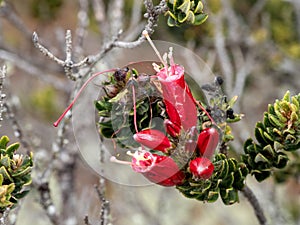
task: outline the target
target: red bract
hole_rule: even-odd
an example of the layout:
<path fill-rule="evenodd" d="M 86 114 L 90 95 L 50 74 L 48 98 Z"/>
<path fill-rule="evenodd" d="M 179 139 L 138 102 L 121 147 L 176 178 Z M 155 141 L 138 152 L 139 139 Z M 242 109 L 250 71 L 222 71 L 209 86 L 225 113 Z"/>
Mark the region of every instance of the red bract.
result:
<path fill-rule="evenodd" d="M 183 129 L 187 130 L 194 126 L 196 126 L 197 122 L 197 111 L 195 101 L 187 84 L 184 79 L 184 68 L 179 65 L 170 63 L 172 65 L 168 68 L 162 68 L 157 74 L 159 80 L 161 84 L 163 93 L 163 99 L 166 107 L 166 111 L 171 121 L 175 124 L 182 125 Z"/>
<path fill-rule="evenodd" d="M 197 145 L 199 149 L 201 156 L 203 156 L 207 158 L 211 158 L 213 155 L 217 147 L 219 140 L 219 132 L 213 127 L 209 127 L 211 128 L 207 128 L 201 131 L 198 138 Z"/>
<path fill-rule="evenodd" d="M 139 143 L 149 148 L 167 153 L 173 147 L 171 142 L 170 141 L 165 135 L 164 133 L 158 130 L 150 129 L 146 129 L 141 131 L 133 135 L 134 140 Z"/>
<path fill-rule="evenodd" d="M 172 158 L 166 156 L 162 156 L 145 151 L 137 151 L 133 154 L 132 163 L 132 167 L 134 171 L 142 174 L 151 182 L 159 184 L 163 186 L 173 186 L 178 185 L 182 183 L 185 177 L 184 173 L 182 172 Z"/>
<path fill-rule="evenodd" d="M 202 157 L 198 157 L 198 158 L 191 160 L 189 166 L 190 171 L 193 175 L 194 178 L 199 179 L 209 179 L 212 175 L 214 170 L 214 166 L 211 161 L 207 158 Z"/>

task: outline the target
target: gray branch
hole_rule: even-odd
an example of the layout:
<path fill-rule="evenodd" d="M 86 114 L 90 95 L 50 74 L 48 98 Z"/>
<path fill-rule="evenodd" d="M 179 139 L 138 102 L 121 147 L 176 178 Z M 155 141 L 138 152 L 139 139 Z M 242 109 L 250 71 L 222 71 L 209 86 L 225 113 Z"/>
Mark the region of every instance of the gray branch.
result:
<path fill-rule="evenodd" d="M 3 119 L 2 115 L 4 111 L 4 100 L 6 96 L 4 93 L 3 88 L 7 70 L 6 71 L 6 66 L 4 65 L 0 71 L 0 128 L 1 126 L 1 122 Z"/>
<path fill-rule="evenodd" d="M 245 185 L 245 186 L 241 191 L 243 194 L 247 199 L 251 205 L 259 222 L 260 225 L 266 225 L 267 223 L 267 221 L 262 208 L 253 192 L 252 191 L 249 187 Z"/>
<path fill-rule="evenodd" d="M 78 78 L 77 77 L 73 75 L 72 70 L 76 68 L 77 69 L 83 66 L 87 63 L 88 59 L 89 58 L 85 58 L 79 62 L 75 63 L 72 60 L 72 40 L 71 31 L 67 29 L 65 38 L 66 44 L 66 59 L 62 60 L 55 56 L 45 47 L 41 44 L 39 43 L 39 39 L 37 34 L 35 31 L 33 34 L 32 39 L 35 47 L 47 57 L 63 67 L 68 78 L 74 81 Z"/>
<path fill-rule="evenodd" d="M 49 185 L 49 183 L 47 182 L 41 182 L 34 185 L 38 187 L 37 188 L 40 194 L 40 203 L 44 210 L 45 210 L 46 214 L 52 223 L 54 225 L 59 225 L 60 223 L 57 213 L 56 208 L 53 203 L 51 196 Z"/>
<path fill-rule="evenodd" d="M 15 27 L 20 31 L 29 39 L 31 36 L 31 31 L 27 28 L 23 22 L 23 21 L 17 14 L 10 3 L 4 0 L 0 2 L 0 16 L 1 16 L 7 20 Z"/>

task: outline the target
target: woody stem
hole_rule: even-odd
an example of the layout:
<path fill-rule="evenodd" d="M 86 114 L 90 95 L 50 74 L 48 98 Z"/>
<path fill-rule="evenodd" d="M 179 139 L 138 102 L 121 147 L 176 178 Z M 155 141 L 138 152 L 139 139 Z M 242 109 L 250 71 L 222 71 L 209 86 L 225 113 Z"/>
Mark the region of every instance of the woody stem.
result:
<path fill-rule="evenodd" d="M 260 225 L 266 225 L 267 223 L 266 218 L 264 214 L 264 212 L 256 197 L 250 188 L 246 185 L 245 185 L 243 189 L 241 191 L 250 203 L 253 209 L 258 220 Z"/>

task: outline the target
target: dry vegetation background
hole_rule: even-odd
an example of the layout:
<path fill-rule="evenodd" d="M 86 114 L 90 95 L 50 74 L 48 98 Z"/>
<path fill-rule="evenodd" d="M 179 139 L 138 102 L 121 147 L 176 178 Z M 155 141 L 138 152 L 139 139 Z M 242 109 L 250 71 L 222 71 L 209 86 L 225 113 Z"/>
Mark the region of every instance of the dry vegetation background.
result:
<path fill-rule="evenodd" d="M 73 0 L 12 0 L 0 2 L 0 62 L 7 65 L 8 69 L 4 85 L 8 101 L 22 130 L 22 140 L 28 143 L 35 155 L 36 169 L 33 174 L 36 178 L 31 192 L 11 215 L 18 215 L 17 224 L 64 224 L 85 224 L 84 218 L 88 213 L 91 224 L 99 224 L 101 202 L 93 184 L 99 184 L 99 176 L 91 170 L 80 157 L 72 131 L 71 123 L 67 124 L 62 138 L 56 129 L 52 127 L 52 123 L 64 109 L 77 85 L 67 78 L 62 67 L 41 54 L 32 42 L 32 32 L 37 31 L 41 43 L 59 58 L 65 59 L 65 31 L 71 30 L 73 38 L 74 61 L 80 61 L 85 56 L 98 54 L 121 27 L 125 31 L 120 40 L 136 40 L 142 31 L 146 21 L 142 16 L 145 11 L 142 0 L 121 1 Z M 300 91 L 299 73 L 300 69 L 300 2 L 296 0 L 283 1 L 277 0 L 208 0 L 203 3 L 209 15 L 209 20 L 198 28 L 187 25 L 177 28 L 169 28 L 166 24 L 166 18 L 161 15 L 152 38 L 176 43 L 191 49 L 207 62 L 215 74 L 221 75 L 225 79 L 224 90 L 229 97 L 239 94 L 239 100 L 235 110 L 245 114 L 245 118 L 238 124 L 234 126 L 235 142 L 231 145 L 237 152 L 241 151 L 243 142 L 247 137 L 252 136 L 256 120 L 261 120 L 268 103 L 282 97 L 286 90 L 290 90 L 293 95 Z M 221 225 L 236 224 L 258 224 L 249 204 L 241 194 L 240 203 L 232 206 L 224 206 L 221 201 L 211 204 L 206 204 L 185 198 L 174 189 L 157 186 L 139 187 L 123 186 L 106 180 L 105 199 L 110 201 L 110 220 L 112 224 L 186 225 L 207 224 Z M 299 179 L 291 179 L 288 183 L 275 186 L 271 179 L 259 184 L 249 177 L 247 181 L 256 194 L 271 224 L 300 224 L 300 188 Z M 39 202 L 41 198 L 38 190 L 40 171 L 48 167 L 49 163 L 55 168 L 44 178 L 48 180 L 57 214 L 52 219 Z M 0 131 L 0 135 L 9 135 L 13 141 L 21 141 L 14 136 L 15 131 L 10 120 L 4 117 Z M 102 14 L 94 8 L 97 2 L 106 5 L 106 13 Z M 105 58 L 95 65 L 95 71 L 101 68 Z M 59 146 L 59 151 L 55 153 L 55 147 Z M 77 86 L 81 84 L 79 79 Z"/>

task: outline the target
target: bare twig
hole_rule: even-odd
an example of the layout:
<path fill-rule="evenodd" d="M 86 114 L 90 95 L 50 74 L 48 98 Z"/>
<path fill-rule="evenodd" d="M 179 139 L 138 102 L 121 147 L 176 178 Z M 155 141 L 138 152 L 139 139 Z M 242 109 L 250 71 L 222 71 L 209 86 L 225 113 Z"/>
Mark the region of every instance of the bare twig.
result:
<path fill-rule="evenodd" d="M 167 7 L 166 2 L 165 0 L 160 1 L 159 5 L 155 6 L 153 4 L 152 0 L 144 0 L 144 4 L 146 8 L 146 14 L 144 15 L 147 19 L 147 23 L 144 28 L 149 34 L 150 36 L 154 31 L 154 27 L 157 26 L 158 19 L 159 15 L 164 13 L 167 11 Z M 144 42 L 145 38 L 142 34 L 136 41 L 130 42 L 118 41 L 114 43 L 115 48 L 116 47 L 125 48 L 133 48 L 138 46 Z"/>
<path fill-rule="evenodd" d="M 89 222 L 89 218 L 87 214 L 84 218 L 84 224 L 87 225 L 93 225 Z"/>
<path fill-rule="evenodd" d="M 27 28 L 23 22 L 23 21 L 16 13 L 11 4 L 6 1 L 1 1 L 0 6 L 0 16 L 1 16 L 6 19 L 15 27 L 20 31 L 29 39 L 30 39 L 31 35 L 31 31 Z"/>
<path fill-rule="evenodd" d="M 77 69 L 83 66 L 87 63 L 88 59 L 89 58 L 85 58 L 79 62 L 75 63 L 72 60 L 72 40 L 71 31 L 67 29 L 65 38 L 66 42 L 66 59 L 62 60 L 53 55 L 48 49 L 39 43 L 39 39 L 37 33 L 35 32 L 33 33 L 32 38 L 34 44 L 36 48 L 37 48 L 47 57 L 63 67 L 68 78 L 72 80 L 76 80 L 78 78 L 72 74 L 72 70 L 76 68 Z"/>
<path fill-rule="evenodd" d="M 230 64 L 230 59 L 225 47 L 225 38 L 223 32 L 223 15 L 221 11 L 219 14 L 214 17 L 213 21 L 215 26 L 214 25 L 215 35 L 214 42 L 217 54 L 218 54 L 219 61 L 221 65 L 222 72 L 224 75 L 226 81 L 225 83 L 226 89 L 226 93 L 232 93 L 233 78 L 232 77 L 233 73 L 233 69 L 231 63 Z"/>
<path fill-rule="evenodd" d="M 110 27 L 110 34 L 114 34 L 123 29 L 124 17 L 124 9 L 123 11 L 124 5 L 124 0 L 111 0 L 108 8 L 108 15 Z"/>
<path fill-rule="evenodd" d="M 252 191 L 249 187 L 245 185 L 243 189 L 241 191 L 250 203 L 253 209 L 258 220 L 260 225 L 266 225 L 267 223 L 267 221 L 264 214 L 263 210 L 256 197 Z"/>
<path fill-rule="evenodd" d="M 50 192 L 49 183 L 47 182 L 40 181 L 40 183 L 36 184 L 38 190 L 40 194 L 40 203 L 53 225 L 57 225 L 60 224 L 59 221 L 58 214 L 57 216 L 56 208 L 53 203 Z"/>
<path fill-rule="evenodd" d="M 101 202 L 100 220 L 100 225 L 108 225 L 110 221 L 109 222 L 110 208 L 110 203 L 105 197 L 105 179 L 101 177 L 100 180 L 100 186 L 95 186 L 95 189 L 99 198 L 99 199 Z"/>
<path fill-rule="evenodd" d="M 87 28 L 89 24 L 88 9 L 88 0 L 78 0 L 80 8 L 77 15 L 78 21 L 78 25 L 77 25 L 74 48 L 74 55 L 76 59 L 83 55 L 83 44 L 84 38 L 87 32 Z"/>
<path fill-rule="evenodd" d="M 32 152 L 32 150 L 30 144 L 25 140 L 24 133 L 12 109 L 13 106 L 11 105 L 10 104 L 11 101 L 6 101 L 8 102 L 4 103 L 4 109 L 5 115 L 10 122 L 11 124 L 11 128 L 13 129 L 14 135 L 20 142 L 20 143 L 24 149 L 28 152 Z"/>
<path fill-rule="evenodd" d="M 17 67 L 24 71 L 29 75 L 33 76 L 41 80 L 55 88 L 62 91 L 68 91 L 68 90 L 64 82 L 60 81 L 59 81 L 52 75 L 38 68 L 27 60 L 22 57 L 18 56 L 18 55 L 8 51 L 2 50 L 0 50 L 0 58 L 6 61 L 13 63 Z M 14 62 L 19 62 L 17 63 Z"/>
<path fill-rule="evenodd" d="M 4 100 L 6 96 L 3 91 L 4 82 L 6 75 L 6 66 L 4 65 L 0 71 L 0 128 L 1 126 L 1 122 L 3 119 L 2 115 L 4 110 Z"/>

